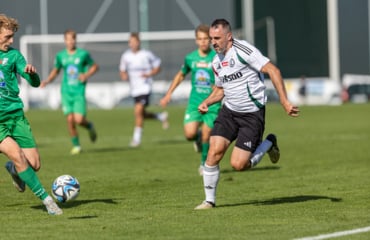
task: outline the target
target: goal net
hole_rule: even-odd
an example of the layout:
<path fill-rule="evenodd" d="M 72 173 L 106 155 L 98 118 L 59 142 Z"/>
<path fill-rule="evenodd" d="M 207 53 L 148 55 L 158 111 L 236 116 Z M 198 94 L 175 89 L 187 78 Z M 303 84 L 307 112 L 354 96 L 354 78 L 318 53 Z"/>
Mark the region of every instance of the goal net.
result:
<path fill-rule="evenodd" d="M 89 106 L 108 109 L 129 104 L 133 101 L 129 98 L 129 90 L 128 83 L 120 80 L 118 67 L 121 55 L 128 47 L 127 43 L 130 33 L 126 32 L 124 33 L 104 33 L 82 34 L 77 34 L 77 46 L 88 50 L 93 58 L 100 67 L 99 71 L 89 79 L 86 90 L 86 95 Z M 144 32 L 140 33 L 143 48 L 149 49 L 162 59 L 162 70 L 154 79 L 152 101 L 157 101 L 166 91 L 170 82 L 181 66 L 185 55 L 196 48 L 194 41 L 194 30 L 184 31 Z M 20 40 L 20 50 L 24 55 L 27 61 L 36 67 L 41 79 L 46 79 L 53 66 L 54 58 L 57 52 L 65 48 L 63 34 L 54 34 L 50 35 L 23 35 Z M 60 84 L 62 73 L 53 82 L 43 89 L 30 87 L 23 79 L 20 86 L 20 95 L 23 100 L 25 105 L 25 109 L 34 108 L 50 108 L 55 109 L 60 107 Z M 187 98 L 190 91 L 190 85 L 189 81 L 185 81 L 173 94 L 173 98 L 174 102 L 183 102 Z"/>

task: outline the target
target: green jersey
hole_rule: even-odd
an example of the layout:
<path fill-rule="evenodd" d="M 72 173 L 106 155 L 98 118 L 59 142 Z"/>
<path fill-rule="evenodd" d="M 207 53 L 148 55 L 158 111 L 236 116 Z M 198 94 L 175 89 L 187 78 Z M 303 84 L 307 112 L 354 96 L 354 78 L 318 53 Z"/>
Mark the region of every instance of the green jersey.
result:
<path fill-rule="evenodd" d="M 54 62 L 54 67 L 59 70 L 63 68 L 63 77 L 61 87 L 62 96 L 65 95 L 74 95 L 78 94 L 83 95 L 85 94 L 86 82 L 81 82 L 78 78 L 81 73 L 85 73 L 88 69 L 94 62 L 90 55 L 87 51 L 83 49 L 77 48 L 73 54 L 69 54 L 66 49 L 63 50 L 57 53 Z"/>
<path fill-rule="evenodd" d="M 17 74 L 21 75 L 32 86 L 37 88 L 40 84 L 40 79 L 37 73 L 31 74 L 25 73 L 24 70 L 27 64 L 25 59 L 21 53 L 17 50 L 13 48 L 9 48 L 8 51 L 0 51 L 0 121 L 2 121 L 13 116 L 18 116 L 23 115 L 23 103 L 19 95 L 19 90 L 18 83 Z"/>
<path fill-rule="evenodd" d="M 195 50 L 185 56 L 184 63 L 181 69 L 182 73 L 185 75 L 191 72 L 191 92 L 189 98 L 189 105 L 197 106 L 205 99 L 209 96 L 212 91 L 212 88 L 215 82 L 214 75 L 212 68 L 212 61 L 216 53 L 213 49 L 205 56 L 200 56 L 198 50 Z M 209 107 L 219 108 L 220 103 L 217 103 Z"/>

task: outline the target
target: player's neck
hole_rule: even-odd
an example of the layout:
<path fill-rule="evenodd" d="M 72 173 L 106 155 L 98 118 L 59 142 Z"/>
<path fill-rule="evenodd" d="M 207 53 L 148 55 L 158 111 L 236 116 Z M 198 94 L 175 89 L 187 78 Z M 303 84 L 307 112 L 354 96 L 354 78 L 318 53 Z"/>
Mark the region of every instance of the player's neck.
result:
<path fill-rule="evenodd" d="M 211 50 L 210 48 L 204 51 L 200 49 L 198 49 L 198 52 L 201 57 L 204 57 L 208 55 Z"/>

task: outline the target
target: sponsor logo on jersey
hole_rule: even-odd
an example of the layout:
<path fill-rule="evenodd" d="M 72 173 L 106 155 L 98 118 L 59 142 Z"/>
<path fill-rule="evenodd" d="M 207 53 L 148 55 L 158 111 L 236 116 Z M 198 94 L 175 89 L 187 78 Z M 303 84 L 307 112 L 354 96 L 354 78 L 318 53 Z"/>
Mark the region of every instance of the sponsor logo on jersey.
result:
<path fill-rule="evenodd" d="M 0 65 L 6 65 L 8 61 L 8 58 L 3 58 L 5 59 L 0 59 Z"/>
<path fill-rule="evenodd" d="M 210 65 L 206 62 L 197 62 L 196 65 L 197 68 L 208 68 L 209 66 Z"/>
<path fill-rule="evenodd" d="M 242 72 L 236 72 L 238 73 L 234 73 L 229 75 L 225 75 L 221 77 L 221 80 L 223 83 L 232 81 L 236 79 L 241 78 L 243 76 Z"/>
<path fill-rule="evenodd" d="M 230 67 L 234 67 L 235 63 L 235 61 L 232 57 L 230 60 Z"/>
<path fill-rule="evenodd" d="M 221 64 L 224 68 L 225 67 L 229 65 L 229 62 L 225 61 L 226 62 L 222 62 Z"/>

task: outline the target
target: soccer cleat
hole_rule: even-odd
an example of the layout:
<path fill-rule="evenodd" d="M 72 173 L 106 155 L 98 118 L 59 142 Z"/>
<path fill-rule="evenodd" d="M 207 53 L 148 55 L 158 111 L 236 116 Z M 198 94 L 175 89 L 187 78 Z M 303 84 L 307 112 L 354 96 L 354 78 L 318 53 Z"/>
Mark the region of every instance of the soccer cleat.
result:
<path fill-rule="evenodd" d="M 63 214 L 63 212 L 53 200 L 50 196 L 46 198 L 43 202 L 43 203 L 45 206 L 47 210 L 49 215 L 59 215 Z"/>
<path fill-rule="evenodd" d="M 136 148 L 140 146 L 140 142 L 139 142 L 132 140 L 129 145 L 131 148 Z"/>
<path fill-rule="evenodd" d="M 25 182 L 21 179 L 20 178 L 17 173 L 15 167 L 14 163 L 12 161 L 8 161 L 5 165 L 5 167 L 11 176 L 13 180 L 13 184 L 16 189 L 20 192 L 24 192 L 26 188 Z"/>
<path fill-rule="evenodd" d="M 198 172 L 200 176 L 204 176 L 203 175 L 204 166 L 202 165 L 200 165 L 198 169 Z"/>
<path fill-rule="evenodd" d="M 161 113 L 160 116 L 160 120 L 162 123 L 162 128 L 165 130 L 169 128 L 168 114 L 169 113 L 165 111 Z"/>
<path fill-rule="evenodd" d="M 193 143 L 194 151 L 199 153 L 202 152 L 202 133 L 203 132 L 199 131 L 198 132 L 196 139 Z"/>
<path fill-rule="evenodd" d="M 270 134 L 266 137 L 267 141 L 268 139 L 272 144 L 271 148 L 267 152 L 272 163 L 274 163 L 274 164 L 278 162 L 280 157 L 280 152 L 277 143 L 277 139 L 275 135 L 274 134 Z"/>
<path fill-rule="evenodd" d="M 71 152 L 70 150 L 71 155 L 75 155 L 80 154 L 82 150 L 80 146 L 74 146 L 71 150 Z"/>
<path fill-rule="evenodd" d="M 199 210 L 210 209 L 215 207 L 215 204 L 212 202 L 207 201 L 203 201 L 201 204 L 194 208 L 194 210 Z"/>
<path fill-rule="evenodd" d="M 94 142 L 92 143 L 96 142 L 97 138 L 97 134 L 95 128 L 94 129 L 94 124 L 92 123 L 90 123 L 90 127 L 88 131 L 89 131 L 89 135 L 91 142 Z"/>

